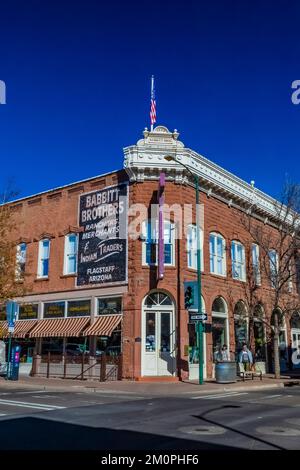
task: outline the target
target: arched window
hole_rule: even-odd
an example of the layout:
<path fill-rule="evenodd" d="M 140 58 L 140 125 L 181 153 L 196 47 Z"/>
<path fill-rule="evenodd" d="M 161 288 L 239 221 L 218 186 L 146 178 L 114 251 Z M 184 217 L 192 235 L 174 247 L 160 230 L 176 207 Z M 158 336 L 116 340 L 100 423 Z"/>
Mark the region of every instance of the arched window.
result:
<path fill-rule="evenodd" d="M 232 276 L 233 278 L 238 280 L 245 281 L 246 279 L 246 274 L 245 253 L 245 249 L 243 245 L 238 241 L 232 241 L 231 247 L 232 269 Z"/>
<path fill-rule="evenodd" d="M 247 312 L 246 307 L 243 301 L 239 300 L 236 304 L 234 310 L 234 320 L 235 342 L 235 351 L 237 355 L 240 352 L 244 343 L 248 343 L 248 333 Z"/>
<path fill-rule="evenodd" d="M 213 350 L 214 360 L 216 357 L 216 353 L 218 352 L 219 348 L 223 346 L 223 343 L 227 345 L 229 351 L 229 337 L 228 330 L 227 305 L 225 301 L 222 297 L 218 297 L 213 301 L 212 308 L 212 332 L 213 346 Z"/>
<path fill-rule="evenodd" d="M 151 308 L 151 307 L 156 306 L 162 306 L 173 305 L 173 303 L 170 297 L 166 294 L 162 292 L 153 292 L 147 296 L 144 302 L 144 305 Z"/>
<path fill-rule="evenodd" d="M 220 234 L 216 233 L 210 233 L 209 243 L 210 257 L 210 272 L 217 275 L 226 276 L 226 267 L 225 240 Z"/>
<path fill-rule="evenodd" d="M 190 225 L 188 226 L 187 235 L 187 251 L 188 267 L 192 269 L 197 269 L 197 226 L 195 225 Z M 199 227 L 200 238 L 201 270 L 203 270 L 203 232 Z"/>
<path fill-rule="evenodd" d="M 291 322 L 291 329 L 300 329 L 300 313 L 298 312 L 294 312 L 291 318 L 290 324 Z"/>

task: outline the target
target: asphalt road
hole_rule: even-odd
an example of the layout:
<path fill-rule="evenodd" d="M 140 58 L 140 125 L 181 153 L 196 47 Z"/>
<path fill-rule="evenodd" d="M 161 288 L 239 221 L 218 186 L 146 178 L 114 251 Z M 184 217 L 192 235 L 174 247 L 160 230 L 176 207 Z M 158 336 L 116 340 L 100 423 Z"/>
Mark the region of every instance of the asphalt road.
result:
<path fill-rule="evenodd" d="M 78 392 L 52 392 L 39 390 L 17 389 L 12 391 L 0 386 L 0 450 L 145 450 L 159 450 L 246 449 L 300 449 L 300 386 L 257 392 L 228 392 L 205 395 L 194 392 L 171 397 L 143 396 L 134 393 L 103 390 L 94 393 Z"/>

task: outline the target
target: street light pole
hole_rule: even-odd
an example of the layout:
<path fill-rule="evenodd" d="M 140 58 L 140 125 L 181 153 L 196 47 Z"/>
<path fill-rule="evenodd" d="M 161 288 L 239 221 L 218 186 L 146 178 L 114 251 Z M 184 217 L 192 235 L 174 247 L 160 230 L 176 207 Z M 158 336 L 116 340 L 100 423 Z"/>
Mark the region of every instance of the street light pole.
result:
<path fill-rule="evenodd" d="M 195 182 L 196 198 L 196 222 L 197 244 L 197 287 L 198 309 L 198 314 L 202 314 L 202 293 L 201 270 L 201 250 L 200 227 L 199 215 L 200 209 L 199 204 L 200 202 L 199 177 L 193 174 L 191 170 L 184 164 L 180 161 L 177 161 L 175 157 L 169 156 L 164 157 L 166 161 L 174 161 L 184 167 L 192 176 Z M 202 385 L 203 381 L 203 325 L 202 321 L 197 321 L 195 325 L 197 338 L 197 342 L 199 366 L 199 384 Z"/>
<path fill-rule="evenodd" d="M 201 270 L 201 243 L 200 234 L 199 211 L 199 176 L 194 176 L 195 180 L 196 194 L 196 220 L 197 242 L 197 284 L 198 306 L 198 314 L 201 315 L 202 313 L 202 293 Z M 202 385 L 203 383 L 203 325 L 202 321 L 197 321 L 196 325 L 197 335 L 197 342 L 199 354 L 199 384 Z"/>

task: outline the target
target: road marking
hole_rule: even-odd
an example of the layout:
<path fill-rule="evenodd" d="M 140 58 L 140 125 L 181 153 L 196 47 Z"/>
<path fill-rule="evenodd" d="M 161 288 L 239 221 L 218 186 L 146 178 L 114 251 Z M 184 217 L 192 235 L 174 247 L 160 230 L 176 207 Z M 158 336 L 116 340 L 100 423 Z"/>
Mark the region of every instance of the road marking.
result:
<path fill-rule="evenodd" d="M 5 416 L 8 414 L 0 413 L 0 417 Z"/>
<path fill-rule="evenodd" d="M 30 391 L 20 391 L 13 393 L 16 394 L 27 394 L 42 393 L 47 393 L 47 391 L 45 390 L 32 390 Z"/>
<path fill-rule="evenodd" d="M 247 392 L 243 392 L 237 393 L 239 392 L 235 392 L 231 393 L 223 394 L 211 395 L 203 396 L 189 397 L 192 399 L 214 399 L 230 397 L 234 397 L 240 395 L 246 395 L 249 393 Z"/>
<path fill-rule="evenodd" d="M 281 397 L 284 395 L 278 394 L 274 395 L 271 395 L 264 397 L 259 398 L 262 399 L 260 400 L 275 398 Z"/>
<path fill-rule="evenodd" d="M 0 399 L 0 405 L 16 406 L 27 408 L 39 409 L 44 410 L 50 411 L 51 410 L 64 409 L 65 407 L 47 404 L 41 404 L 29 402 L 16 401 L 12 400 L 8 400 Z"/>

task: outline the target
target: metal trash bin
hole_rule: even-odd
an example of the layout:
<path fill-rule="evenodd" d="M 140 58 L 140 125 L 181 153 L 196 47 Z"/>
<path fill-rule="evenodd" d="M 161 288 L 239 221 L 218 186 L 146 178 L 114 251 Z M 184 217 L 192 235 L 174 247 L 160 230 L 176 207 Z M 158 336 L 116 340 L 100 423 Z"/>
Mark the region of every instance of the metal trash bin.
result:
<path fill-rule="evenodd" d="M 215 365 L 215 374 L 216 382 L 219 383 L 229 383 L 236 382 L 237 380 L 237 369 L 236 362 L 234 361 L 226 361 L 222 362 L 217 362 Z"/>

